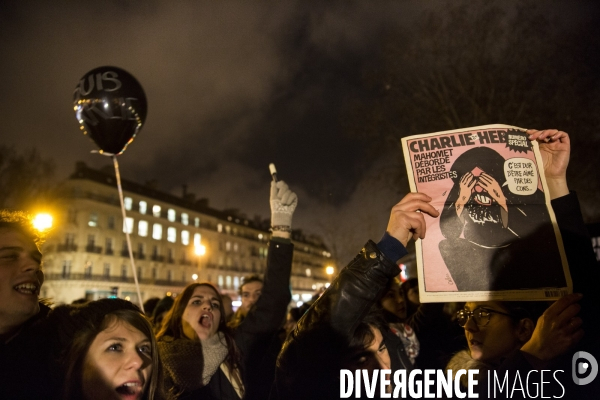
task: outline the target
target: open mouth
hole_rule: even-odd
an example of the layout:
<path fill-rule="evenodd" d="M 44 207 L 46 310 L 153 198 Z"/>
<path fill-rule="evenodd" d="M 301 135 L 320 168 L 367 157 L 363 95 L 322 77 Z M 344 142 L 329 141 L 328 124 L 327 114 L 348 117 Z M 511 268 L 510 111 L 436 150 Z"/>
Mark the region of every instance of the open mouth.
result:
<path fill-rule="evenodd" d="M 143 386 L 141 382 L 136 381 L 134 382 L 127 382 L 120 386 L 115 389 L 118 394 L 122 397 L 126 399 L 133 399 L 137 398 L 141 396 L 143 390 Z"/>
<path fill-rule="evenodd" d="M 37 284 L 31 283 L 23 283 L 17 285 L 13 287 L 13 289 L 20 293 L 24 294 L 33 295 L 37 295 L 38 293 L 39 287 Z"/>
<path fill-rule="evenodd" d="M 482 342 L 475 340 L 470 340 L 469 343 L 471 348 L 475 347 L 480 348 L 482 346 Z"/>
<path fill-rule="evenodd" d="M 211 327 L 213 322 L 213 318 L 212 314 L 206 313 L 204 314 L 202 314 L 200 320 L 200 324 L 204 327 L 209 328 Z"/>
<path fill-rule="evenodd" d="M 487 195 L 482 193 L 477 193 L 473 198 L 475 202 L 481 205 L 485 205 L 488 206 L 492 204 L 492 199 L 491 197 Z"/>

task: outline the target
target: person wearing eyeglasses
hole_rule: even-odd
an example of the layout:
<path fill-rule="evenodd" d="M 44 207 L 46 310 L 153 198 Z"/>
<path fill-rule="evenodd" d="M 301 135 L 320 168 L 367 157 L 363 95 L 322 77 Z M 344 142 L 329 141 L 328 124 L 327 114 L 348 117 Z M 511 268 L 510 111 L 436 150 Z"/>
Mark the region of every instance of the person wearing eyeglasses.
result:
<path fill-rule="evenodd" d="M 596 285 L 600 278 L 592 246 L 584 224 L 576 194 L 567 187 L 566 173 L 570 154 L 570 137 L 564 131 L 550 130 L 528 130 L 529 139 L 538 141 L 552 205 L 561 234 L 573 281 L 574 293 L 561 298 L 550 305 L 539 302 L 503 302 L 499 301 L 469 302 L 456 315 L 456 321 L 464 330 L 469 349 L 455 355 L 446 367 L 454 372 L 460 369 L 479 369 L 480 381 L 476 388 L 482 398 L 487 398 L 487 370 L 493 370 L 502 377 L 507 370 L 513 378 L 518 370 L 521 377 L 527 377 L 529 372 L 542 370 L 563 371 L 559 384 L 553 379 L 545 387 L 544 396 L 562 398 L 597 398 L 597 387 L 576 385 L 571 378 L 572 371 L 571 356 L 579 350 L 586 350 L 597 356 L 599 336 L 597 306 L 600 302 Z M 524 394 L 518 392 L 512 399 Z"/>

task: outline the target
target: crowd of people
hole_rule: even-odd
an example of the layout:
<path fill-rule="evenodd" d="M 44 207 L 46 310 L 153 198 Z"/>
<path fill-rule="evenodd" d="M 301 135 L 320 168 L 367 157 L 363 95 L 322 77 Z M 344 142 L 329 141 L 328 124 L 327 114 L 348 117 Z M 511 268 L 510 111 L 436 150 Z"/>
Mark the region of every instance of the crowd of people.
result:
<path fill-rule="evenodd" d="M 489 398 L 486 371 L 519 371 L 524 378 L 531 371 L 562 369 L 568 379 L 553 382 L 546 389 L 546 397 L 595 399 L 599 380 L 585 386 L 571 381 L 572 355 L 581 350 L 597 355 L 600 336 L 597 319 L 599 270 L 583 221 L 576 194 L 567 187 L 566 173 L 570 154 L 569 135 L 559 130 L 528 130 L 529 139 L 538 142 L 551 201 L 570 268 L 574 291 L 554 302 L 493 301 L 457 303 L 420 303 L 416 278 L 400 283 L 398 261 L 407 254 L 408 241 L 422 239 L 426 236 L 425 214 L 436 219 L 440 214 L 426 193 L 409 193 L 392 208 L 387 228 L 378 243 L 369 240 L 325 291 L 300 308 L 290 307 L 290 280 L 293 252 L 291 229 L 297 198 L 284 181 L 272 182 L 270 196 L 272 229 L 265 275 L 245 277 L 239 289 L 242 305 L 233 313 L 230 298 L 209 282 L 191 283 L 176 297 L 149 300 L 145 316 L 136 305 L 122 299 L 106 299 L 54 307 L 38 297 L 43 281 L 41 239 L 24 213 L 3 211 L 0 216 L 0 399 L 335 399 L 340 397 L 340 370 L 367 370 L 412 371 L 416 369 L 478 370 L 479 383 L 475 389 L 480 398 Z M 392 380 L 380 384 L 375 396 L 390 397 L 397 385 Z M 466 392 L 468 381 L 460 380 Z"/>

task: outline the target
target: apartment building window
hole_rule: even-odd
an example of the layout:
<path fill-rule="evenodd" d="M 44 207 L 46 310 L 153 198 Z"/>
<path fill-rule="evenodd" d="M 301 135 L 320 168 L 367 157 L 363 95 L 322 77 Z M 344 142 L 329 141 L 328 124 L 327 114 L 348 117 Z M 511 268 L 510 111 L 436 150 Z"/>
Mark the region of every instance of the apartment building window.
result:
<path fill-rule="evenodd" d="M 185 230 L 182 230 L 181 233 L 181 243 L 184 245 L 189 245 L 190 241 L 190 236 L 189 231 Z"/>
<path fill-rule="evenodd" d="M 157 223 L 156 222 L 153 226 L 152 238 L 156 240 L 161 240 L 162 238 L 162 225 Z"/>
<path fill-rule="evenodd" d="M 93 263 L 89 261 L 87 262 L 86 262 L 84 270 L 84 275 L 86 279 L 90 279 L 92 275 L 92 269 Z"/>
<path fill-rule="evenodd" d="M 200 227 L 200 218 L 196 217 L 194 219 L 194 226 L 196 227 Z"/>
<path fill-rule="evenodd" d="M 128 278 L 127 277 L 127 272 L 128 268 L 127 265 L 122 265 L 121 268 L 121 277 L 124 279 Z"/>
<path fill-rule="evenodd" d="M 168 252 L 168 261 L 169 263 L 173 263 L 174 261 L 174 253 L 172 248 L 169 248 L 167 254 Z"/>
<path fill-rule="evenodd" d="M 201 234 L 199 233 L 195 233 L 194 236 L 194 241 L 193 239 L 194 246 L 200 246 L 201 244 Z"/>
<path fill-rule="evenodd" d="M 138 223 L 138 235 L 142 237 L 147 237 L 148 235 L 148 227 L 149 225 L 147 221 L 140 220 Z"/>
<path fill-rule="evenodd" d="M 182 271 L 182 277 L 181 281 L 184 282 L 186 281 L 186 275 L 185 271 Z"/>
<path fill-rule="evenodd" d="M 138 243 L 138 247 L 137 258 L 140 259 L 144 259 L 145 257 L 145 247 L 144 243 Z"/>
<path fill-rule="evenodd" d="M 115 217 L 111 215 L 112 216 L 108 216 L 107 221 L 107 228 L 113 230 L 115 229 Z"/>
<path fill-rule="evenodd" d="M 168 273 L 168 278 L 167 276 L 168 282 L 172 282 L 173 275 L 173 271 L 171 270 L 169 270 Z"/>
<path fill-rule="evenodd" d="M 65 244 L 68 246 L 73 246 L 74 244 L 75 235 L 72 233 L 67 233 L 65 236 Z"/>
<path fill-rule="evenodd" d="M 124 200 L 124 206 L 127 211 L 131 211 L 132 210 L 132 206 L 133 202 L 131 197 L 125 197 Z"/>
<path fill-rule="evenodd" d="M 231 232 L 231 227 L 227 225 L 226 227 L 225 225 L 225 232 L 228 234 L 232 233 Z"/>
<path fill-rule="evenodd" d="M 65 260 L 63 261 L 62 272 L 62 276 L 65 277 L 69 277 L 71 273 L 71 267 L 72 261 L 70 260 Z"/>
<path fill-rule="evenodd" d="M 231 288 L 231 285 L 232 281 L 231 276 L 227 275 L 229 276 L 226 276 L 226 288 L 229 289 Z"/>
<path fill-rule="evenodd" d="M 239 250 L 239 248 L 238 243 L 233 243 L 233 250 L 234 252 L 238 252 Z"/>
<path fill-rule="evenodd" d="M 152 277 L 153 279 L 157 279 L 157 270 L 158 269 L 154 268 L 152 270 Z"/>
<path fill-rule="evenodd" d="M 141 266 L 138 266 L 137 269 L 137 278 L 139 282 L 142 278 L 142 270 Z"/>
<path fill-rule="evenodd" d="M 173 222 L 177 221 L 176 220 L 176 211 L 173 209 L 168 209 L 167 212 L 167 217 L 168 221 Z"/>
<path fill-rule="evenodd" d="M 220 234 L 221 232 L 222 234 L 223 228 L 222 224 L 218 223 L 220 224 L 217 224 L 217 230 Z"/>
<path fill-rule="evenodd" d="M 123 225 L 123 232 L 126 233 L 130 234 L 133 233 L 134 221 L 135 220 L 131 217 L 126 217 L 126 218 Z"/>
<path fill-rule="evenodd" d="M 230 250 L 231 252 L 231 242 L 227 241 L 225 244 L 225 251 L 229 252 Z"/>
<path fill-rule="evenodd" d="M 167 241 L 173 243 L 175 243 L 177 238 L 176 229 L 177 228 L 172 227 L 168 227 L 167 232 Z"/>
<path fill-rule="evenodd" d="M 189 223 L 189 217 L 187 213 L 181 213 L 181 223 L 184 225 L 188 225 Z"/>
<path fill-rule="evenodd" d="M 77 222 L 77 218 L 76 220 L 77 213 L 75 209 L 70 208 L 68 211 L 67 220 L 69 223 L 73 223 L 76 224 Z"/>
<path fill-rule="evenodd" d="M 109 278 L 110 276 L 110 263 L 104 263 L 103 274 L 104 278 Z"/>
<path fill-rule="evenodd" d="M 105 253 L 108 255 L 112 255 L 114 251 L 113 250 L 113 242 L 112 238 L 106 238 L 105 241 Z"/>
<path fill-rule="evenodd" d="M 218 287 L 221 288 L 223 287 L 223 277 L 224 276 L 220 275 L 218 277 Z"/>
<path fill-rule="evenodd" d="M 90 213 L 88 222 L 88 226 L 93 227 L 97 227 L 98 225 L 98 214 L 96 213 Z"/>
<path fill-rule="evenodd" d="M 233 289 L 236 290 L 238 289 L 239 285 L 239 277 L 237 276 L 236 275 L 233 279 L 233 287 L 234 285 Z"/>
<path fill-rule="evenodd" d="M 154 217 L 160 217 L 161 215 L 161 207 L 158 205 L 154 205 L 152 208 L 152 213 Z"/>
<path fill-rule="evenodd" d="M 138 208 L 139 213 L 142 214 L 146 214 L 147 212 L 147 202 L 145 201 L 139 201 Z"/>

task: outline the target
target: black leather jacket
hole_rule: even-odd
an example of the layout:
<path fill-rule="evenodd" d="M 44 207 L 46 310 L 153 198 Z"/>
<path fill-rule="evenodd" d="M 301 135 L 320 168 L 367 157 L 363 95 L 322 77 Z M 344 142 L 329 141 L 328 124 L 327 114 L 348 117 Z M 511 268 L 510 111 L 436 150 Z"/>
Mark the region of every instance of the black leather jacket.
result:
<path fill-rule="evenodd" d="M 271 395 L 271 399 L 334 399 L 339 397 L 340 389 L 340 369 L 344 368 L 349 351 L 348 344 L 353 333 L 359 324 L 383 293 L 389 280 L 399 274 L 399 267 L 385 257 L 373 242 L 369 241 L 361 251 L 339 275 L 321 297 L 317 300 L 300 320 L 296 328 L 288 337 L 278 358 L 275 383 Z M 410 370 L 412 366 L 399 339 L 395 335 L 382 332 L 391 358 L 392 369 L 405 369 Z"/>

